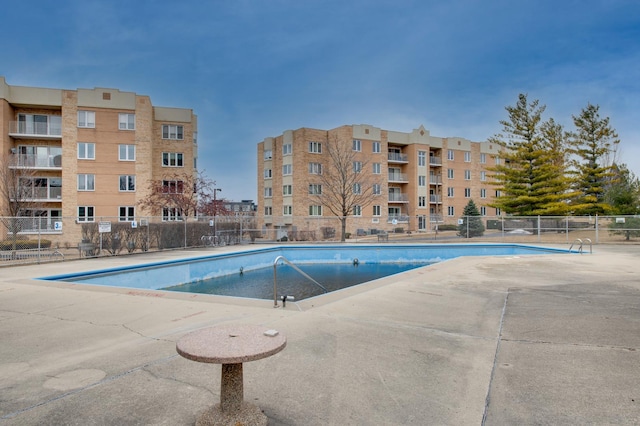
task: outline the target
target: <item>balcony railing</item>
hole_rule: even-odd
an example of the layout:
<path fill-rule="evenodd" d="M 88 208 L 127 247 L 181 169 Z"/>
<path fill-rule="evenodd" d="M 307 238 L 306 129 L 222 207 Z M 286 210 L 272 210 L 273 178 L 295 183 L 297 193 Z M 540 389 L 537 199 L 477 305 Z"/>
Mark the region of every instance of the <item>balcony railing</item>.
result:
<path fill-rule="evenodd" d="M 19 188 L 19 191 L 24 201 L 61 201 L 61 197 L 62 193 L 61 187 L 57 186 L 50 187 L 37 187 Z"/>
<path fill-rule="evenodd" d="M 10 134 L 15 135 L 37 137 L 45 137 L 58 138 L 62 136 L 62 126 L 60 116 L 48 116 L 48 120 L 43 122 L 29 121 L 14 121 L 10 122 Z"/>
<path fill-rule="evenodd" d="M 388 161 L 391 162 L 408 162 L 408 157 L 406 154 L 396 153 L 388 153 Z"/>
<path fill-rule="evenodd" d="M 442 184 L 442 177 L 439 175 L 430 175 L 429 180 L 430 184 L 438 185 Z"/>
<path fill-rule="evenodd" d="M 391 182 L 408 182 L 407 174 L 401 173 L 390 173 L 388 176 L 388 181 Z"/>
<path fill-rule="evenodd" d="M 62 155 L 49 155 L 27 154 L 13 154 L 13 160 L 14 160 L 11 164 L 17 167 L 34 168 L 61 168 Z"/>
<path fill-rule="evenodd" d="M 442 166 L 442 161 L 441 157 L 436 157 L 433 156 L 429 157 L 429 164 L 432 166 Z"/>
<path fill-rule="evenodd" d="M 441 195 L 430 195 L 430 203 L 442 203 L 442 199 Z"/>
<path fill-rule="evenodd" d="M 407 194 L 399 193 L 389 193 L 388 200 L 389 202 L 394 203 L 394 202 L 398 203 L 404 203 L 408 202 L 408 196 Z"/>
<path fill-rule="evenodd" d="M 409 216 L 407 215 L 397 214 L 399 215 L 389 215 L 387 221 L 389 223 L 408 223 L 409 221 Z"/>

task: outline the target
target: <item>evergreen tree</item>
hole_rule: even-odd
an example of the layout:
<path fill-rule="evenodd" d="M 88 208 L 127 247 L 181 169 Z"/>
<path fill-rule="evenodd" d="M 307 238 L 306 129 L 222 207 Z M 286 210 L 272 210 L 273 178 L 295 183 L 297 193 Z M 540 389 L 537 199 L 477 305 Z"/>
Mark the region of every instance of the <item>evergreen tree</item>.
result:
<path fill-rule="evenodd" d="M 463 211 L 463 216 L 458 227 L 457 235 L 466 238 L 470 238 L 483 235 L 485 228 L 482 222 L 480 213 L 477 208 L 473 200 L 469 200 Z"/>
<path fill-rule="evenodd" d="M 572 116 L 576 130 L 571 134 L 570 143 L 572 152 L 575 156 L 573 163 L 573 172 L 575 176 L 574 187 L 578 194 L 573 201 L 573 214 L 603 214 L 612 212 L 612 206 L 605 201 L 605 186 L 611 182 L 613 175 L 613 165 L 619 140 L 616 131 L 610 125 L 608 117 L 602 119 L 599 114 L 599 106 L 588 104 L 578 116 Z"/>
<path fill-rule="evenodd" d="M 614 164 L 612 167 L 612 173 L 613 177 L 610 184 L 605 187 L 605 194 L 604 198 L 605 202 L 611 206 L 613 210 L 611 213 L 621 215 L 635 215 L 640 214 L 640 180 L 629 170 L 625 164 Z"/>
<path fill-rule="evenodd" d="M 538 99 L 529 103 L 525 94 L 520 94 L 516 105 L 506 107 L 510 119 L 499 122 L 503 125 L 503 133 L 494 136 L 488 140 L 498 144 L 504 148 L 500 156 L 504 162 L 490 169 L 494 173 L 493 177 L 500 194 L 490 206 L 498 208 L 507 214 L 524 215 L 541 215 L 564 214 L 569 209 L 566 202 L 568 182 L 564 175 L 564 168 L 566 153 L 565 143 L 566 139 L 563 129 L 552 120 L 546 123 L 541 122 L 545 106 L 539 106 Z"/>

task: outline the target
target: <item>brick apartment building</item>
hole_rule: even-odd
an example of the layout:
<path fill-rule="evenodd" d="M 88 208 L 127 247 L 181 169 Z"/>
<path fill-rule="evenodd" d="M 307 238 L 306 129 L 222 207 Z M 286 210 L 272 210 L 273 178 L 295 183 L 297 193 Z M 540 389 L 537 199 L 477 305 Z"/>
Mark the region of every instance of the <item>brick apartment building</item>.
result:
<path fill-rule="evenodd" d="M 354 234 L 370 230 L 391 232 L 401 227 L 404 231 L 423 232 L 434 229 L 436 224 L 457 222 L 469 200 L 473 199 L 483 215 L 500 215 L 499 211 L 488 206 L 497 193 L 490 183 L 486 168 L 497 164 L 500 146 L 487 142 L 475 142 L 459 137 L 442 138 L 433 136 L 422 126 L 408 133 L 386 130 L 369 125 L 346 125 L 330 130 L 304 128 L 286 131 L 280 136 L 266 138 L 258 144 L 258 215 L 260 225 L 264 231 L 273 232 L 280 237 L 308 228 L 310 223 L 319 224 L 332 216 L 328 209 L 322 209 L 310 193 L 318 189 L 314 174 L 328 166 L 329 159 L 323 146 L 331 141 L 348 144 L 367 165 L 362 171 L 375 187 L 371 204 L 354 212 L 347 222 L 347 232 Z"/>
<path fill-rule="evenodd" d="M 166 220 L 175 218 L 177 213 L 169 210 L 161 212 L 142 212 L 137 203 L 148 195 L 150 181 L 159 180 L 168 175 L 196 173 L 197 145 L 197 118 L 191 109 L 154 107 L 149 97 L 134 93 L 102 88 L 72 90 L 13 86 L 7 84 L 4 77 L 0 77 L 0 162 L 18 171 L 29 170 L 21 180 L 34 193 L 27 199 L 33 203 L 33 208 L 24 209 L 20 214 L 33 220 L 26 219 L 21 234 L 48 233 L 51 240 L 77 242 L 80 237 L 79 224 L 101 220 L 132 222 L 141 216 L 162 214 Z"/>

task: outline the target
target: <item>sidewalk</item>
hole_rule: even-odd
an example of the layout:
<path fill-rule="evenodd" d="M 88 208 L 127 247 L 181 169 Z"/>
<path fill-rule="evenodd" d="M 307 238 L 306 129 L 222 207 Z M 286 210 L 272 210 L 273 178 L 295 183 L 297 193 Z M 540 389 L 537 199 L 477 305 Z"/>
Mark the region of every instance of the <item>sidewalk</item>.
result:
<path fill-rule="evenodd" d="M 380 280 L 367 285 L 274 309 L 272 301 L 249 301 L 214 296 L 131 290 L 37 281 L 33 277 L 203 254 L 199 251 L 166 252 L 0 269 L 0 424 L 13 425 L 193 425 L 198 413 L 219 400 L 220 366 L 187 361 L 176 354 L 175 343 L 184 333 L 216 324 L 255 324 L 277 329 L 287 337 L 287 347 L 275 356 L 244 364 L 244 398 L 262 408 L 273 425 L 400 425 L 604 424 L 640 424 L 640 246 L 596 246 L 590 254 L 459 258 Z"/>

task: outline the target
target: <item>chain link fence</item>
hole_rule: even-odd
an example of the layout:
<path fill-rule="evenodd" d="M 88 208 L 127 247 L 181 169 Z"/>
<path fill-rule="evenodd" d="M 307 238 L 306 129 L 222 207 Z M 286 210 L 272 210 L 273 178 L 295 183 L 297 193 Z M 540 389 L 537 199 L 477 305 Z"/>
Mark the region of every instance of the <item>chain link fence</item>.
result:
<path fill-rule="evenodd" d="M 260 243 L 307 243 L 340 242 L 342 234 L 342 221 L 337 217 L 239 216 L 226 216 L 190 218 L 186 220 L 165 221 L 160 217 L 138 217 L 134 218 L 102 217 L 90 222 L 79 221 L 75 218 L 61 217 L 0 217 L 0 266 L 7 265 L 133 254 L 165 250 Z M 458 217 L 400 216 L 378 217 L 348 216 L 345 222 L 345 240 L 355 243 L 421 242 L 505 242 L 514 243 L 573 244 L 578 240 L 594 244 L 605 243 L 627 244 L 640 243 L 640 216 L 628 216 L 549 217 L 545 216 L 519 217 L 496 217 L 480 216 Z"/>

